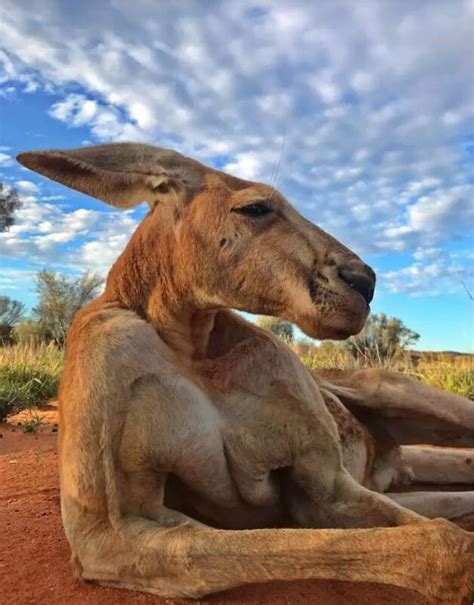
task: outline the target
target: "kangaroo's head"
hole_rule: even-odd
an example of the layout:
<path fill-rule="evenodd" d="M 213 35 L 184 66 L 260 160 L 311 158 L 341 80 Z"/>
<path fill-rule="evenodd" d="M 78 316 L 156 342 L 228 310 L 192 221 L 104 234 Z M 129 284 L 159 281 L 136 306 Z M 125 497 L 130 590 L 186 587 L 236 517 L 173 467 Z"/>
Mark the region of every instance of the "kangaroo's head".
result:
<path fill-rule="evenodd" d="M 21 164 L 54 180 L 120 208 L 130 208 L 142 202 L 149 202 L 150 211 L 131 238 L 146 253 L 133 257 L 136 275 L 147 273 L 147 283 L 162 281 L 174 297 L 197 309 L 233 308 L 253 313 L 272 315 L 291 320 L 311 337 L 338 339 L 357 333 L 364 324 L 374 292 L 375 273 L 354 253 L 305 218 L 275 189 L 265 184 L 246 181 L 207 167 L 173 151 L 143 144 L 121 143 L 65 150 L 23 152 L 17 157 Z"/>

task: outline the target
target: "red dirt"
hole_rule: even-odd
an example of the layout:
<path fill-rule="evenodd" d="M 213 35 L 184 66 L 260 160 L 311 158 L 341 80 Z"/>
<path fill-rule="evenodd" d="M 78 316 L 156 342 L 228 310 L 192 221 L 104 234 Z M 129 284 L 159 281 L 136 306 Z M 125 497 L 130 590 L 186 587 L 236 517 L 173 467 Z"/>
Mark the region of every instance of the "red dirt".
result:
<path fill-rule="evenodd" d="M 24 434 L 19 426 L 15 430 L 6 425 L 0 425 L 0 578 L 0 600 L 3 605 L 116 605 L 156 605 L 187 604 L 191 601 L 165 599 L 150 595 L 105 588 L 75 580 L 69 561 L 69 549 L 61 526 L 57 469 L 56 436 L 53 417 L 46 422 L 37 434 Z M 277 583 L 249 586 L 216 595 L 195 603 L 218 605 L 348 605 L 430 605 L 426 599 L 411 591 L 383 585 L 321 581 L 310 582 Z M 474 519 L 472 519 L 470 529 L 474 529 Z"/>

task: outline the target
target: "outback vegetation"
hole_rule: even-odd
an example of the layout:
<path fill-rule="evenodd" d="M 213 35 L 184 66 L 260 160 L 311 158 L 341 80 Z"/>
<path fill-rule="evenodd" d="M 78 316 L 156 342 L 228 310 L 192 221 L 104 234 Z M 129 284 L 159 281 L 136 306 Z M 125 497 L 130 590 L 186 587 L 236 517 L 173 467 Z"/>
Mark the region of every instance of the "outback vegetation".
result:
<path fill-rule="evenodd" d="M 23 316 L 24 312 L 24 306 L 22 303 L 7 296 L 0 296 L 0 344 L 9 344 L 12 340 L 14 327 L 17 325 Z"/>
<path fill-rule="evenodd" d="M 32 317 L 24 319 L 24 305 L 6 296 L 0 297 L 0 333 L 3 337 L 0 349 L 0 421 L 5 420 L 8 415 L 22 410 L 35 408 L 56 397 L 64 360 L 64 349 L 66 332 L 75 313 L 96 296 L 103 280 L 96 274 L 87 272 L 78 277 L 70 277 L 43 270 L 37 274 L 37 289 L 38 305 L 33 309 Z"/>
<path fill-rule="evenodd" d="M 21 201 L 17 192 L 15 189 L 8 186 L 1 181 L 0 182 L 0 232 L 6 230 L 13 225 L 15 218 L 15 212 L 22 206 Z"/>
<path fill-rule="evenodd" d="M 49 400 L 56 397 L 64 359 L 63 352 L 53 343 L 33 343 L 4 346 L 0 348 L 0 421 L 5 420 L 8 415 L 26 409 L 34 409 L 44 404 Z"/>
<path fill-rule="evenodd" d="M 262 316 L 257 318 L 256 324 L 270 331 L 281 338 L 288 343 L 292 343 L 294 340 L 294 329 L 292 324 L 288 321 L 276 317 Z"/>
<path fill-rule="evenodd" d="M 61 349 L 65 344 L 67 330 L 76 312 L 96 297 L 103 280 L 99 275 L 88 271 L 78 277 L 71 277 L 44 270 L 37 273 L 36 290 L 39 304 L 33 309 L 33 314 L 39 325 L 45 329 L 50 338 Z"/>

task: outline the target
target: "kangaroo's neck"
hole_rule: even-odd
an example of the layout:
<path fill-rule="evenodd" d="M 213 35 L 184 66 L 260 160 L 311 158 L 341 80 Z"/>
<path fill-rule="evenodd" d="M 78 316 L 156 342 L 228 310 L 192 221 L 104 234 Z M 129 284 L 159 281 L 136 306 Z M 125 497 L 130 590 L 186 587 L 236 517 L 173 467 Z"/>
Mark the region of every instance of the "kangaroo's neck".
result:
<path fill-rule="evenodd" d="M 114 264 L 108 276 L 103 298 L 104 302 L 117 302 L 122 306 L 133 311 L 152 324 L 159 334 L 171 348 L 190 360 L 204 357 L 207 350 L 210 332 L 213 328 L 215 311 L 198 309 L 184 280 L 185 268 L 180 266 L 176 252 L 173 234 L 163 229 L 157 232 L 156 223 L 151 215 L 144 219 L 133 235 L 126 248 Z"/>

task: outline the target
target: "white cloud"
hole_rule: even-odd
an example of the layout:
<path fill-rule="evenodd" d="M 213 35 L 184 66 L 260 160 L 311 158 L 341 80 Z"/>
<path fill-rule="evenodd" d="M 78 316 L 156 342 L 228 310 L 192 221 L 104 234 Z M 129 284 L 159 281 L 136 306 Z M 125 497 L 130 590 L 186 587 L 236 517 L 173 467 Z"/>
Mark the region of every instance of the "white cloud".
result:
<path fill-rule="evenodd" d="M 224 170 L 239 177 L 249 179 L 258 179 L 261 174 L 266 172 L 269 170 L 271 163 L 275 158 L 266 156 L 258 152 L 245 152 L 236 154 L 236 157 L 235 161 L 229 163 L 224 166 Z M 270 180 L 270 176 L 267 172 L 267 179 Z"/>
<path fill-rule="evenodd" d="M 34 286 L 34 272 L 29 270 L 8 268 L 9 267 L 2 267 L 2 271 L 0 275 L 0 291 L 8 291 L 8 295 L 13 295 L 15 290 L 16 291 L 24 289 L 26 283 L 31 291 Z"/>
<path fill-rule="evenodd" d="M 372 91 L 374 87 L 374 77 L 370 73 L 362 71 L 356 71 L 353 76 L 351 80 L 351 85 L 357 92 L 362 93 L 367 93 Z"/>
<path fill-rule="evenodd" d="M 312 87 L 320 97 L 323 103 L 327 104 L 331 104 L 336 103 L 339 99 L 341 94 L 339 89 L 337 85 L 330 80 L 326 80 L 318 74 L 312 79 L 310 83 Z"/>
<path fill-rule="evenodd" d="M 412 195 L 416 195 L 427 189 L 431 189 L 442 185 L 442 181 L 438 178 L 434 177 L 428 177 L 409 183 L 407 188 L 407 192 Z"/>
<path fill-rule="evenodd" d="M 442 253 L 442 251 L 440 248 L 432 247 L 430 248 L 417 248 L 413 254 L 413 258 L 418 261 L 440 257 Z"/>
<path fill-rule="evenodd" d="M 472 197 L 472 188 L 468 185 L 460 185 L 438 192 L 420 197 L 408 210 L 409 222 L 413 229 L 421 231 L 434 232 L 438 233 L 445 229 L 449 229 L 451 234 L 453 229 L 461 227 L 464 228 L 468 225 L 471 225 L 474 218 L 474 204 L 468 202 Z"/>
<path fill-rule="evenodd" d="M 16 214 L 16 223 L 7 231 L 0 233 L 0 254 L 7 258 L 27 261 L 31 267 L 41 268 L 46 266 L 62 270 L 80 271 L 90 268 L 105 275 L 113 261 L 120 253 L 137 224 L 137 220 L 129 212 L 111 211 L 99 211 L 80 208 L 72 210 L 48 203 L 41 199 L 31 195 L 22 197 L 23 204 Z"/>
<path fill-rule="evenodd" d="M 283 116 L 288 116 L 291 110 L 293 101 L 290 94 L 281 92 L 283 93 L 271 94 L 266 94 L 257 98 L 257 105 L 262 111 L 268 115 Z"/>
<path fill-rule="evenodd" d="M 7 167 L 12 165 L 13 163 L 13 161 L 10 155 L 2 152 L 0 152 L 0 166 Z"/>
<path fill-rule="evenodd" d="M 58 102 L 51 107 L 50 114 L 51 116 L 61 121 L 70 123 L 74 126 L 81 126 L 85 124 L 88 124 L 93 121 L 97 114 L 98 109 L 96 101 L 85 98 L 83 95 L 75 94 L 71 94 L 62 101 Z"/>
<path fill-rule="evenodd" d="M 25 180 L 21 180 L 14 183 L 14 187 L 18 192 L 20 194 L 30 195 L 38 192 L 38 185 L 31 181 Z"/>
<path fill-rule="evenodd" d="M 15 61 L 4 51 L 0 47 L 0 96 L 8 97 L 13 95 L 17 92 L 17 88 L 24 92 L 29 93 L 35 92 L 38 88 L 39 84 L 32 73 L 26 73 L 22 65 Z"/>
<path fill-rule="evenodd" d="M 459 293 L 463 291 L 463 283 L 471 283 L 473 276 L 472 271 L 467 264 L 467 259 L 464 253 L 460 259 L 459 255 L 434 249 L 431 249 L 427 254 L 415 253 L 415 262 L 398 270 L 379 273 L 379 283 L 382 288 L 386 288 L 390 292 L 400 294 L 400 293 L 418 296 L 437 296 L 443 294 Z"/>
<path fill-rule="evenodd" d="M 83 244 L 80 249 L 78 259 L 79 264 L 84 267 L 94 267 L 94 269 L 102 274 L 106 274 L 113 263 L 125 247 L 137 225 L 137 220 L 126 214 L 121 214 L 115 217 L 114 221 L 105 222 L 95 236 L 97 238 Z"/>
<path fill-rule="evenodd" d="M 87 124 L 90 128 L 92 133 L 100 140 L 140 140 L 144 138 L 144 135 L 139 128 L 121 118 L 119 112 L 115 107 L 102 105 L 93 100 L 89 99 L 83 95 L 74 93 L 69 95 L 63 100 L 58 102 L 51 107 L 50 114 L 53 117 L 72 126 L 82 126 Z M 143 124 L 143 115 L 140 120 Z M 131 113 L 134 113 L 133 108 Z"/>
<path fill-rule="evenodd" d="M 335 170 L 334 175 L 334 179 L 337 181 L 352 179 L 360 175 L 363 169 L 359 167 L 353 167 L 347 166 L 349 167 L 342 167 Z"/>

